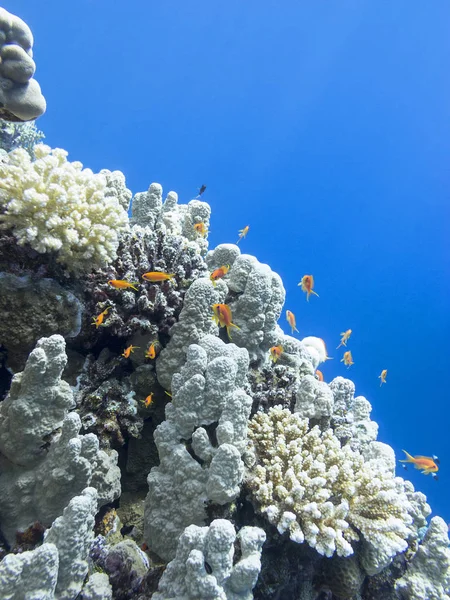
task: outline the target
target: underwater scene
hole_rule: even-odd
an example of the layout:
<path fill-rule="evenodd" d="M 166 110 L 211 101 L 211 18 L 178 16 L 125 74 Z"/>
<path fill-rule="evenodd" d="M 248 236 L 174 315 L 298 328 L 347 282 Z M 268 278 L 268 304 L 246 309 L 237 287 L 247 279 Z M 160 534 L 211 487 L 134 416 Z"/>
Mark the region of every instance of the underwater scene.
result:
<path fill-rule="evenodd" d="M 0 600 L 450 600 L 450 413 L 448 392 L 450 320 L 450 77 L 450 4 L 443 2 L 371 2 L 364 0 L 181 2 L 81 0 L 5 0 L 0 8 Z"/>

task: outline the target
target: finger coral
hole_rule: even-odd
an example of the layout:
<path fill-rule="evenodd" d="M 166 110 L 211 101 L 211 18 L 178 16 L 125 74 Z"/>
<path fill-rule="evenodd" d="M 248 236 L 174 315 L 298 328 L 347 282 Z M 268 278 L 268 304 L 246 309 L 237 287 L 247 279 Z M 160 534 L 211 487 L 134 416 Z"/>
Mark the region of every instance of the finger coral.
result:
<path fill-rule="evenodd" d="M 408 512 L 410 508 L 406 495 L 398 489 L 397 480 L 387 471 L 378 472 L 366 466 L 362 455 L 347 446 L 342 447 L 330 428 L 322 433 L 318 426 L 309 429 L 309 420 L 274 406 L 267 414 L 259 413 L 250 420 L 249 427 L 250 452 L 247 459 L 250 469 L 247 480 L 253 498 L 259 509 L 277 528 L 280 533 L 288 531 L 291 539 L 299 543 L 306 542 L 320 554 L 327 556 L 350 556 L 354 551 L 352 544 L 362 538 L 370 547 L 383 554 L 377 562 L 377 567 L 385 566 L 395 554 L 407 549 L 408 525 L 412 520 Z"/>
<path fill-rule="evenodd" d="M 35 148 L 36 161 L 32 161 L 26 150 L 19 148 L 12 151 L 0 164 L 0 228 L 11 230 L 19 245 L 28 245 L 39 253 L 56 252 L 56 260 L 73 272 L 90 271 L 94 268 L 108 265 L 115 259 L 119 241 L 119 233 L 129 229 L 127 213 L 120 204 L 121 198 L 108 187 L 108 175 L 94 173 L 89 169 L 83 169 L 80 162 L 67 162 L 68 153 L 61 149 L 54 149 L 39 143 Z"/>

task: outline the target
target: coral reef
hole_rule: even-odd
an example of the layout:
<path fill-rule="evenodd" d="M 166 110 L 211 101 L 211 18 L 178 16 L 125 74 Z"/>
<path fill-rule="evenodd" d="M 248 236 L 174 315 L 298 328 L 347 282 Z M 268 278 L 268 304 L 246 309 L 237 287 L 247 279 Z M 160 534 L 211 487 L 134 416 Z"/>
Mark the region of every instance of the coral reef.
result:
<path fill-rule="evenodd" d="M 29 121 L 38 117 L 46 111 L 46 103 L 37 82 L 33 77 L 36 67 L 32 57 L 33 36 L 31 31 L 24 21 L 1 7 L 0 12 L 0 103 L 0 118 L 12 121 Z"/>
<path fill-rule="evenodd" d="M 328 359 L 324 341 L 312 335 L 300 340 L 285 334 L 277 324 L 286 295 L 279 275 L 234 244 L 222 244 L 208 252 L 209 205 L 197 199 L 182 205 L 173 191 L 164 198 L 161 186 L 154 183 L 133 198 L 131 221 L 126 215 L 131 195 L 122 172 L 103 170 L 97 175 L 66 159 L 66 152 L 37 145 L 35 162 L 23 147 L 12 151 L 0 163 L 0 270 L 0 308 L 6 317 L 0 324 L 0 338 L 7 368 L 15 372 L 0 411 L 0 459 L 2 493 L 0 497 L 0 597 L 10 600 L 17 598 L 107 600 L 270 599 L 408 600 L 448 598 L 449 564 L 448 537 L 440 518 L 427 522 L 431 510 L 424 495 L 395 474 L 395 452 L 377 439 L 378 425 L 370 419 L 371 405 L 347 378 L 337 377 L 328 384 L 318 379 L 317 367 Z M 227 303 L 238 328 L 229 333 L 214 323 L 212 304 Z M 147 281 L 142 274 L 154 271 L 170 274 L 165 281 Z M 107 282 L 113 279 L 133 282 L 135 289 L 116 289 Z M 225 265 L 230 267 L 222 279 L 212 282 L 208 273 Z M 284 348 L 275 364 L 268 359 L 273 344 Z M 123 351 L 132 345 L 136 351 L 128 355 Z"/>

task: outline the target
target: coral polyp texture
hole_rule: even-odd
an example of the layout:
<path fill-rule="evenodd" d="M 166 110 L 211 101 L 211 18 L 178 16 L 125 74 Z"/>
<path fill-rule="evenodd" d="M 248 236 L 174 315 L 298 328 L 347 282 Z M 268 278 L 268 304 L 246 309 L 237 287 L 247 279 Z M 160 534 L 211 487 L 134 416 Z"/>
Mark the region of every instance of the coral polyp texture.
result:
<path fill-rule="evenodd" d="M 309 429 L 309 421 L 287 410 L 274 407 L 267 414 L 259 413 L 252 418 L 249 425 L 250 450 L 247 459 L 250 465 L 247 483 L 259 508 L 276 527 L 280 533 L 287 531 L 292 540 L 299 543 L 305 541 L 320 554 L 327 556 L 348 556 L 354 553 L 354 543 L 362 539 L 371 548 L 383 556 L 377 556 L 377 567 L 367 565 L 373 574 L 388 564 L 392 557 L 407 548 L 408 524 L 413 521 L 409 514 L 410 506 L 405 493 L 399 490 L 394 477 L 386 472 L 376 472 L 366 467 L 363 457 L 348 446 L 342 447 L 330 428 L 323 433 L 317 426 Z"/>
<path fill-rule="evenodd" d="M 32 57 L 33 36 L 31 30 L 23 20 L 0 7 L 0 118 L 12 121 L 27 121 L 37 118 L 46 111 L 46 103 L 39 85 L 33 77 L 36 67 Z"/>
<path fill-rule="evenodd" d="M 0 164 L 0 224 L 2 229 L 11 230 L 19 245 L 27 245 L 39 253 L 55 252 L 57 261 L 63 264 L 70 271 L 81 272 L 108 265 L 115 259 L 119 242 L 119 234 L 129 228 L 127 213 L 114 193 L 108 193 L 108 180 L 106 174 L 95 174 L 89 169 L 83 169 L 81 162 L 67 162 L 68 153 L 61 149 L 53 149 L 40 143 L 34 149 L 36 160 L 32 161 L 26 150 L 19 148 L 12 151 Z"/>

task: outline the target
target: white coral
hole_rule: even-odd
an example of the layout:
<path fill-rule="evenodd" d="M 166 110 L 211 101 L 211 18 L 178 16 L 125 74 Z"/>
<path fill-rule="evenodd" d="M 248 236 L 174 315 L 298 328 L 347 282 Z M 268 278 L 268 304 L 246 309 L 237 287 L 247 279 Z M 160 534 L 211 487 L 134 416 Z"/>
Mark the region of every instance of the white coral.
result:
<path fill-rule="evenodd" d="M 353 553 L 352 542 L 360 539 L 361 533 L 366 544 L 376 550 L 383 548 L 383 563 L 407 548 L 408 526 L 413 520 L 408 513 L 411 509 L 406 494 L 400 491 L 395 478 L 386 470 L 375 470 L 373 465 L 367 465 L 359 452 L 354 451 L 348 446 L 342 447 L 331 429 L 323 432 L 317 426 L 309 429 L 309 420 L 275 406 L 267 414 L 259 413 L 250 421 L 249 428 L 251 470 L 248 475 L 247 482 L 258 507 L 281 532 L 288 531 L 292 540 L 299 542 L 305 541 L 322 555 L 331 556 L 336 553 L 340 556 L 348 556 Z"/>
<path fill-rule="evenodd" d="M 29 245 L 39 253 L 57 251 L 57 260 L 73 271 L 78 271 L 107 265 L 115 259 L 119 241 L 119 233 L 128 229 L 128 217 L 116 195 L 110 193 L 107 177 L 103 174 L 95 174 L 89 169 L 83 169 L 80 162 L 68 162 L 66 158 L 68 153 L 61 149 L 51 149 L 48 145 L 40 144 L 35 147 L 36 160 L 32 161 L 26 150 L 19 148 L 9 153 L 7 159 L 0 163 L 0 224 L 3 229 L 10 229 L 20 245 Z"/>

